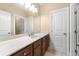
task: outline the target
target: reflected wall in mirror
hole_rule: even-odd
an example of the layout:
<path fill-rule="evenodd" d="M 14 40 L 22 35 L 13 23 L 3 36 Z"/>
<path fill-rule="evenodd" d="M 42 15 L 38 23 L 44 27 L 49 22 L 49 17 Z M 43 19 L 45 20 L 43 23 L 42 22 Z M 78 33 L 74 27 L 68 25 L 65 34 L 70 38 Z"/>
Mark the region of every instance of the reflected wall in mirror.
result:
<path fill-rule="evenodd" d="M 33 30 L 33 17 L 32 16 L 28 16 L 27 18 L 26 16 L 24 23 L 25 21 L 25 32 L 32 32 Z"/>

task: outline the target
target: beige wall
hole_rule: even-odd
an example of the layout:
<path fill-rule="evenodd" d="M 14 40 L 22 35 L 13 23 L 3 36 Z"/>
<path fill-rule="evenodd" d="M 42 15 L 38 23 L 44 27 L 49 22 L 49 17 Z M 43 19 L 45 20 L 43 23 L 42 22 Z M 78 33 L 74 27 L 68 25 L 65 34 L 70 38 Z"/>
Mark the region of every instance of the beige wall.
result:
<path fill-rule="evenodd" d="M 40 26 L 41 22 L 40 17 L 39 15 L 35 16 L 33 18 L 33 32 L 40 32 L 41 30 L 41 24 Z"/>
<path fill-rule="evenodd" d="M 50 12 L 57 9 L 63 8 L 69 6 L 69 4 L 63 3 L 42 3 L 44 4 L 40 4 L 40 15 L 35 17 L 33 18 L 35 18 L 33 24 L 34 28 L 33 31 L 38 31 L 39 33 L 39 31 L 43 32 L 47 32 L 50 33 L 51 29 L 51 16 Z"/>
<path fill-rule="evenodd" d="M 39 16 L 41 17 L 41 32 L 49 32 L 50 26 L 50 15 L 48 14 L 43 15 Z"/>

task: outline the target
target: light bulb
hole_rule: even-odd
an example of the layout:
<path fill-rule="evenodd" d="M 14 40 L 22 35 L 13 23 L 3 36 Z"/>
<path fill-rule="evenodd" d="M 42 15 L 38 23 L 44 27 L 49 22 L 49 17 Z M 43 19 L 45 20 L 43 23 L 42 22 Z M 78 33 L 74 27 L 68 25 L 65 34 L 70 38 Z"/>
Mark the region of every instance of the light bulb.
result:
<path fill-rule="evenodd" d="M 25 8 L 30 8 L 31 7 L 31 3 L 25 3 Z"/>
<path fill-rule="evenodd" d="M 37 11 L 37 8 L 35 8 L 31 11 L 34 13 L 38 12 Z"/>
<path fill-rule="evenodd" d="M 35 7 L 34 5 L 31 5 L 29 9 L 31 11 L 33 11 Z"/>
<path fill-rule="evenodd" d="M 33 9 L 36 11 L 34 12 L 37 12 L 37 8 Z"/>

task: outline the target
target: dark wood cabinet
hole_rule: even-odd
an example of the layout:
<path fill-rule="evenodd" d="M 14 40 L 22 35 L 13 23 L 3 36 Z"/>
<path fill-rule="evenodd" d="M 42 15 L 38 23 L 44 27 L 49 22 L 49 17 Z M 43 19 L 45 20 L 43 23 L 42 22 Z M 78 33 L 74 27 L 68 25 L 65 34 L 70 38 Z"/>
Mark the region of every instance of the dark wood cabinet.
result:
<path fill-rule="evenodd" d="M 24 48 L 13 54 L 10 56 L 32 56 L 33 52 L 32 54 L 32 44 Z"/>
<path fill-rule="evenodd" d="M 32 56 L 33 52 L 32 54 L 32 48 L 33 50 L 32 45 L 33 44 L 29 45 L 29 46 L 25 48 L 25 56 Z"/>
<path fill-rule="evenodd" d="M 47 35 L 45 36 L 40 39 L 39 39 L 31 44 L 27 46 L 24 48 L 23 48 L 10 56 L 40 56 L 44 55 L 48 48 L 49 44 L 49 35 Z"/>
<path fill-rule="evenodd" d="M 46 42 L 45 38 L 42 38 L 42 43 L 43 41 L 42 46 L 42 55 L 44 55 L 46 50 Z"/>
<path fill-rule="evenodd" d="M 11 55 L 12 56 L 24 56 L 24 50 L 20 50 L 22 51 L 18 51 L 18 52 Z"/>
<path fill-rule="evenodd" d="M 48 48 L 49 44 L 49 35 L 46 35 L 46 36 L 42 38 L 42 55 L 44 55 Z"/>
<path fill-rule="evenodd" d="M 49 43 L 50 39 L 49 35 L 46 35 L 46 39 L 45 37 L 46 41 L 46 50 L 45 48 L 46 52 L 49 46 Z"/>
<path fill-rule="evenodd" d="M 34 42 L 33 46 L 34 48 L 33 53 L 34 51 L 34 56 L 41 56 L 42 55 L 42 51 L 41 42 L 42 44 L 41 39 L 37 40 L 39 41 Z"/>
<path fill-rule="evenodd" d="M 42 55 L 41 52 L 41 46 L 38 46 L 38 47 L 34 49 L 34 56 L 41 56 Z"/>

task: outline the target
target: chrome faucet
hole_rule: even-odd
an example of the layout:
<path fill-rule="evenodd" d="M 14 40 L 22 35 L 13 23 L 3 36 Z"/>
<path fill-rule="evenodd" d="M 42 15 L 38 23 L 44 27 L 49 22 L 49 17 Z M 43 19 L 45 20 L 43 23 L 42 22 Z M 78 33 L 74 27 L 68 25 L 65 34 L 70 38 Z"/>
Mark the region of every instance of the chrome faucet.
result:
<path fill-rule="evenodd" d="M 30 36 L 34 35 L 34 32 L 31 32 L 27 34 Z"/>

